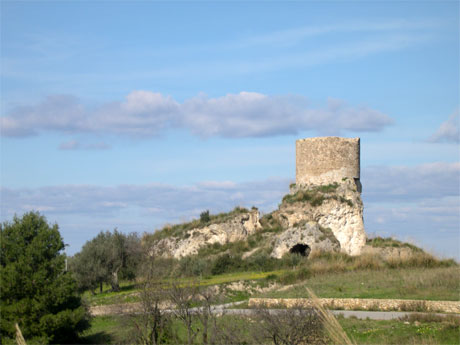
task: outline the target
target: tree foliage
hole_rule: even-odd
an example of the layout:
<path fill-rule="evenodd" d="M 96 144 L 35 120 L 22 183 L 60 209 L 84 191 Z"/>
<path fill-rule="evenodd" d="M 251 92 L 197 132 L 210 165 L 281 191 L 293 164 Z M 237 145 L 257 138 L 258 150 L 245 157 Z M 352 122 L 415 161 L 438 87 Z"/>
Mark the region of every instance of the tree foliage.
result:
<path fill-rule="evenodd" d="M 141 249 L 140 240 L 136 234 L 125 235 L 116 229 L 112 232 L 107 231 L 105 232 L 101 231 L 96 237 L 91 240 L 86 242 L 81 251 L 72 258 L 71 263 L 71 269 L 75 274 L 81 290 L 94 290 L 99 286 L 101 290 L 103 282 L 111 284 L 113 291 L 119 291 L 119 278 L 134 279 L 137 266 L 141 259 Z"/>
<path fill-rule="evenodd" d="M 25 213 L 22 218 L 14 217 L 12 223 L 5 222 L 0 226 L 1 248 L 0 262 L 1 316 L 0 327 L 2 337 L 14 337 L 15 331 L 15 323 L 18 323 L 26 339 L 46 343 L 70 343 L 77 340 L 78 333 L 89 327 L 89 321 L 87 312 L 77 292 L 76 282 L 70 273 L 65 272 L 65 256 L 62 252 L 65 246 L 56 224 L 52 226 L 48 225 L 46 219 L 37 212 Z"/>

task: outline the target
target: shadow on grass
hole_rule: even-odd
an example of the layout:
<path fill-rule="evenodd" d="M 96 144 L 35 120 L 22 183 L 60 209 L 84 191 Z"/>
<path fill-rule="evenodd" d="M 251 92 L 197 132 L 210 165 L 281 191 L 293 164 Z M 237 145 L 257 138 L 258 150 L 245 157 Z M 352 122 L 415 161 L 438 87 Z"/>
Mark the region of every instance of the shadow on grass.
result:
<path fill-rule="evenodd" d="M 112 336 L 104 331 L 94 333 L 80 338 L 80 343 L 83 344 L 109 344 L 113 341 Z"/>

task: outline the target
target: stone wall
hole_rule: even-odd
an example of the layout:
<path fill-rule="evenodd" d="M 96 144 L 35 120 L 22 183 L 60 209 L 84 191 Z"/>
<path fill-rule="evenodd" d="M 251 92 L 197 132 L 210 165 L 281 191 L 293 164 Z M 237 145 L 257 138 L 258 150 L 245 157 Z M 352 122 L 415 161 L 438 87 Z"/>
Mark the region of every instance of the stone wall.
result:
<path fill-rule="evenodd" d="M 312 184 L 316 185 L 329 184 L 335 182 L 340 182 L 345 178 L 354 179 L 359 186 L 360 172 L 360 138 L 323 137 L 296 140 L 296 184 L 303 185 L 308 185 Z"/>
<path fill-rule="evenodd" d="M 387 299 L 369 299 L 347 298 L 319 298 L 319 302 L 325 307 L 329 309 L 348 310 L 368 310 L 391 311 L 425 311 L 429 312 L 460 313 L 460 301 L 439 301 L 417 300 Z M 304 298 L 282 299 L 258 298 L 250 298 L 248 303 L 249 307 L 254 307 L 263 306 L 269 308 L 284 308 L 301 307 L 308 308 L 313 307 L 312 300 Z"/>

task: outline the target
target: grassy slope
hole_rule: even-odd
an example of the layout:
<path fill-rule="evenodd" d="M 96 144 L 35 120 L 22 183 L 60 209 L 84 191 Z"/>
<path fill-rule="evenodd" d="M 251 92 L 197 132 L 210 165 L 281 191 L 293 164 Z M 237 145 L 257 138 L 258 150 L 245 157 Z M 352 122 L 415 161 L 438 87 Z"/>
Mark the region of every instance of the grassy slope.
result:
<path fill-rule="evenodd" d="M 339 318 L 339 322 L 350 337 L 356 340 L 357 344 L 457 344 L 460 342 L 459 335 L 460 329 L 458 323 L 454 323 L 446 321 L 441 322 L 437 321 L 404 322 L 397 320 L 384 321 L 351 319 Z M 110 344 L 121 343 L 127 340 L 132 341 L 129 325 L 124 317 L 114 316 L 102 316 L 93 318 L 92 327 L 84 335 L 83 342 L 87 344 Z"/>
<path fill-rule="evenodd" d="M 296 283 L 291 287 L 280 291 L 276 289 L 269 292 L 257 295 L 257 297 L 286 298 L 299 298 L 307 296 L 306 287 L 311 288 L 320 297 L 355 298 L 384 298 L 407 299 L 442 300 L 460 300 L 460 267 L 455 267 L 425 269 L 421 268 L 414 268 L 371 270 L 361 270 L 345 272 L 330 272 L 316 275 Z M 268 272 L 237 272 L 218 275 L 201 279 L 193 278 L 180 278 L 175 280 L 187 284 L 196 282 L 203 286 L 219 285 L 239 281 L 252 281 L 258 285 L 265 286 L 274 280 L 266 280 L 267 277 L 281 276 L 291 273 L 293 270 L 279 270 Z M 101 294 L 92 295 L 84 294 L 91 305 L 103 305 L 119 303 L 135 302 L 139 300 L 138 294 L 139 290 L 134 283 L 123 283 L 120 292 L 111 292 L 107 289 Z M 231 301 L 244 299 L 249 294 L 233 293 L 226 300 Z"/>
<path fill-rule="evenodd" d="M 291 288 L 280 291 L 275 290 L 261 295 L 258 297 L 289 298 L 307 297 L 306 287 L 310 287 L 320 297 L 355 298 L 383 298 L 406 299 L 445 300 L 460 300 L 460 268 L 455 267 L 435 268 L 428 269 L 416 268 L 373 270 L 365 270 L 336 273 L 327 273 L 315 276 L 295 285 Z"/>
<path fill-rule="evenodd" d="M 177 282 L 185 284 L 197 283 L 201 286 L 208 286 L 217 285 L 240 281 L 254 281 L 261 280 L 271 275 L 278 275 L 283 274 L 286 270 L 276 270 L 278 271 L 262 272 L 235 272 L 201 278 L 178 278 L 173 280 Z M 136 302 L 140 300 L 137 294 L 141 291 L 133 282 L 122 282 L 120 292 L 110 292 L 110 286 L 104 286 L 103 293 L 98 293 L 93 295 L 88 292 L 85 293 L 84 296 L 90 305 L 106 305 L 110 304 Z"/>

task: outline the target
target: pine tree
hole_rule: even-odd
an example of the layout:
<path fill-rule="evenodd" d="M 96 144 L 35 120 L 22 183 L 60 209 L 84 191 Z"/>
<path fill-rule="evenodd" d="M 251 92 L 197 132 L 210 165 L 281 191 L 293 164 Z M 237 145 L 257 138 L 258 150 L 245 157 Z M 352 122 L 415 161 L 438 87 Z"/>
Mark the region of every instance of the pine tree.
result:
<path fill-rule="evenodd" d="M 81 298 L 77 292 L 76 283 L 71 273 L 65 271 L 65 256 L 62 252 L 65 246 L 57 225 L 49 226 L 44 216 L 36 212 L 25 213 L 22 218 L 14 217 L 12 223 L 6 222 L 0 225 L 1 252 L 0 257 L 0 279 L 1 297 L 0 302 L 1 312 L 0 331 L 2 337 L 13 338 L 15 333 L 15 323 L 18 323 L 26 340 L 41 343 L 70 343 L 78 341 L 78 334 L 89 327 L 89 318 L 87 310 L 82 304 Z"/>

